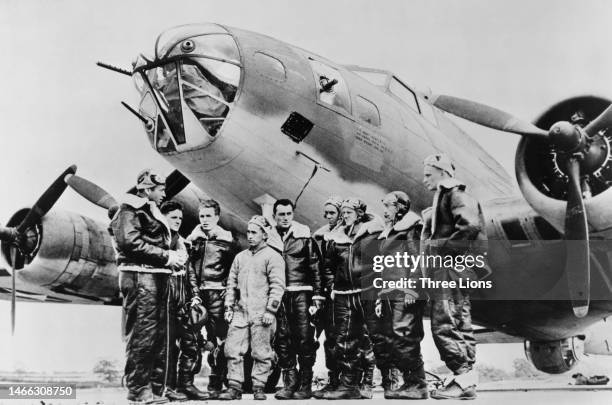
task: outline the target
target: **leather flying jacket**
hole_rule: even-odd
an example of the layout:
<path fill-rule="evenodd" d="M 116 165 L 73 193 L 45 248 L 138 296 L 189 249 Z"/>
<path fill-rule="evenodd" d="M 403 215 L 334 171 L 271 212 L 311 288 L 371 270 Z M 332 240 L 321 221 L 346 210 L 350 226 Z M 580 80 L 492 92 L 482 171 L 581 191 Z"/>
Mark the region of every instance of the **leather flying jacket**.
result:
<path fill-rule="evenodd" d="M 313 233 L 313 237 L 318 246 L 321 258 L 321 262 L 323 262 L 327 254 L 327 251 L 333 240 L 333 233 L 338 231 L 341 226 L 341 222 L 339 220 L 334 229 L 330 228 L 329 224 L 323 226 Z M 326 273 L 324 264 L 321 263 L 321 287 L 323 295 L 327 297 L 330 295 L 334 280 L 334 273 L 329 271 Z"/>
<path fill-rule="evenodd" d="M 170 231 L 165 218 L 154 203 L 132 194 L 127 194 L 119 209 L 111 221 L 109 231 L 114 238 L 119 271 L 133 271 L 153 273 L 171 273 L 170 269 L 166 268 L 170 246 Z"/>
<path fill-rule="evenodd" d="M 231 232 L 225 230 L 219 226 L 215 226 L 207 235 L 199 224 L 192 232 L 187 239 L 188 243 L 191 245 L 187 270 L 189 283 L 194 296 L 197 296 L 200 290 L 211 289 L 225 289 L 230 268 L 233 260 L 237 252 L 237 248 Z"/>
<path fill-rule="evenodd" d="M 403 218 L 392 226 L 384 229 L 378 236 L 380 243 L 379 247 L 381 256 L 391 256 L 395 257 L 398 252 L 403 258 L 405 253 L 414 257 L 418 257 L 420 253 L 420 241 L 423 224 L 420 217 L 411 211 L 405 214 Z M 413 262 L 408 258 L 408 266 L 398 267 L 384 267 L 380 274 L 382 279 L 386 281 L 397 281 L 403 278 L 408 278 L 417 280 L 422 275 L 420 266 L 413 268 Z M 393 289 L 383 288 L 379 293 L 380 295 L 387 294 L 393 294 L 400 292 L 411 295 L 416 298 L 419 294 L 409 289 Z"/>
<path fill-rule="evenodd" d="M 467 185 L 453 178 L 449 178 L 440 183 L 434 197 L 433 206 L 423 211 L 425 222 L 422 235 L 423 245 L 425 253 L 431 255 L 451 256 L 466 255 L 484 255 L 487 250 L 487 237 L 485 231 L 485 222 L 480 204 L 465 191 Z M 474 268 L 479 278 L 485 277 L 491 272 L 485 258 L 485 267 L 481 269 Z"/>
<path fill-rule="evenodd" d="M 287 291 L 313 291 L 313 299 L 323 299 L 321 288 L 320 262 L 318 246 L 311 237 L 310 230 L 307 226 L 293 221 L 290 227 L 282 238 L 275 227 L 270 232 L 270 238 L 284 241 L 282 255 L 285 262 L 285 276 Z"/>
<path fill-rule="evenodd" d="M 373 257 L 378 254 L 378 237 L 383 228 L 379 219 L 370 216 L 367 221 L 359 223 L 354 226 L 344 226 L 331 234 L 332 242 L 329 247 L 325 258 L 324 269 L 325 278 L 332 274 L 334 275 L 333 290 L 337 292 L 358 292 L 373 288 L 373 281 L 377 274 L 373 272 Z"/>

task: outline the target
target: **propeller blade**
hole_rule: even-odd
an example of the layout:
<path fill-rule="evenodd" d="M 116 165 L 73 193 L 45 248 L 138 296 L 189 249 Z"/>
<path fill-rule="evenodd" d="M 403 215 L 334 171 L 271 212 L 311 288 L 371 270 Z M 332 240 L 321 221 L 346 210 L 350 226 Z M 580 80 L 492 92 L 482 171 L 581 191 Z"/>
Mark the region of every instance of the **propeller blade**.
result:
<path fill-rule="evenodd" d="M 9 251 L 12 270 L 11 305 L 11 332 L 13 336 L 15 329 L 16 313 L 16 267 L 17 249 L 15 246 L 11 246 Z"/>
<path fill-rule="evenodd" d="M 585 127 L 584 130 L 589 136 L 593 136 L 600 131 L 608 128 L 612 126 L 612 104 Z"/>
<path fill-rule="evenodd" d="M 522 121 L 508 113 L 503 111 L 483 104 L 468 100 L 446 95 L 429 96 L 429 98 L 433 105 L 442 110 L 467 120 L 490 128 L 545 140 L 548 139 L 548 132 L 537 127 L 527 122 Z"/>
<path fill-rule="evenodd" d="M 568 168 L 567 172 L 569 176 L 567 205 L 565 223 L 565 235 L 567 250 L 567 256 L 565 269 L 568 279 L 569 294 L 575 316 L 582 319 L 588 312 L 590 296 L 590 259 L 589 236 L 586 212 L 580 184 L 580 162 L 575 158 L 569 158 L 568 163 Z"/>
<path fill-rule="evenodd" d="M 71 175 L 66 179 L 66 183 L 74 190 L 83 197 L 92 203 L 107 210 L 114 206 L 118 205 L 117 201 L 106 191 L 97 185 L 90 181 L 76 175 Z"/>
<path fill-rule="evenodd" d="M 191 181 L 185 177 L 180 171 L 174 170 L 166 179 L 166 199 L 169 200 L 181 192 Z"/>
<path fill-rule="evenodd" d="M 69 174 L 74 174 L 77 168 L 74 164 L 65 170 L 49 187 L 32 207 L 24 219 L 17 228 L 17 231 L 20 235 L 24 233 L 26 229 L 30 227 L 46 214 L 56 202 L 65 190 L 67 186 L 64 179 Z"/>
<path fill-rule="evenodd" d="M 13 227 L 0 227 L 0 241 L 10 242 L 15 240 L 16 239 L 18 234 L 17 233 L 15 228 Z"/>

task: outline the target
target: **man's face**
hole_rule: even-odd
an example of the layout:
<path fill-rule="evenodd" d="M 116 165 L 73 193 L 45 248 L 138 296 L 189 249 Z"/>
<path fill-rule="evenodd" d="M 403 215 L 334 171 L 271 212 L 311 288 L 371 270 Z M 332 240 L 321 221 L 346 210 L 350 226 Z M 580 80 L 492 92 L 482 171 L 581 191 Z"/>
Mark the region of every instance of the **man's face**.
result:
<path fill-rule="evenodd" d="M 383 200 L 383 204 L 384 208 L 383 213 L 384 219 L 387 224 L 392 223 L 395 221 L 398 212 L 398 208 L 396 205 L 396 198 L 392 196 L 388 196 Z"/>
<path fill-rule="evenodd" d="M 178 232 L 179 229 L 181 225 L 183 217 L 183 215 L 182 211 L 177 209 L 178 210 L 171 211 L 165 214 L 165 216 L 169 225 L 170 229 L 174 232 Z"/>
<path fill-rule="evenodd" d="M 247 242 L 250 247 L 256 247 L 263 243 L 265 234 L 262 229 L 258 226 L 254 224 L 249 224 L 247 230 Z"/>
<path fill-rule="evenodd" d="M 217 224 L 219 220 L 219 216 L 215 214 L 215 209 L 211 207 L 207 207 L 199 209 L 199 219 L 203 229 L 206 231 L 209 231 L 214 228 Z"/>
<path fill-rule="evenodd" d="M 330 204 L 328 204 L 324 206 L 324 217 L 328 222 L 328 223 L 331 228 L 335 227 L 338 221 L 339 217 L 339 213 L 337 209 L 334 205 Z"/>
<path fill-rule="evenodd" d="M 343 220 L 346 225 L 352 225 L 356 222 L 357 218 L 357 213 L 354 209 L 347 207 L 343 207 L 342 210 L 342 216 Z"/>
<path fill-rule="evenodd" d="M 274 214 L 274 219 L 278 226 L 282 229 L 287 229 L 290 227 L 293 220 L 293 209 L 291 205 L 278 205 Z"/>
<path fill-rule="evenodd" d="M 147 196 L 149 200 L 154 202 L 157 206 L 161 205 L 166 196 L 165 191 L 165 185 L 158 185 L 150 189 L 148 196 Z"/>
<path fill-rule="evenodd" d="M 439 183 L 445 178 L 444 171 L 438 168 L 428 165 L 424 165 L 424 175 L 423 182 L 426 187 L 431 191 L 435 191 L 437 188 Z"/>

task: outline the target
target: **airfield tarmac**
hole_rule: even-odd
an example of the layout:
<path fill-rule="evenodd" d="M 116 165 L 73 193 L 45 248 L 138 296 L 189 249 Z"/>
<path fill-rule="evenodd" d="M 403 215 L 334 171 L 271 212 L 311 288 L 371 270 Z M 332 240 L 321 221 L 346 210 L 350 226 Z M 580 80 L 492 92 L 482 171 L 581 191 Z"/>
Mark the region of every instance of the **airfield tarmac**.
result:
<path fill-rule="evenodd" d="M 578 404 L 583 405 L 601 405 L 612 404 L 612 386 L 591 387 L 579 386 L 563 386 L 523 388 L 517 385 L 516 387 L 502 387 L 486 386 L 479 390 L 478 397 L 468 403 L 479 404 L 493 404 L 497 405 L 516 404 L 526 405 L 533 404 L 543 405 L 547 404 L 562 405 Z M 128 403 L 125 397 L 125 390 L 121 388 L 105 388 L 101 389 L 82 389 L 77 391 L 77 400 L 0 400 L 0 405 L 6 404 L 61 405 L 124 405 Z M 254 401 L 252 394 L 245 394 L 239 403 L 245 405 L 262 404 L 302 405 L 307 404 L 324 403 L 325 401 L 313 399 L 280 401 L 273 399 L 273 394 L 268 394 L 268 401 Z M 384 402 L 395 403 L 391 400 L 384 400 L 382 390 L 376 390 L 372 400 L 360 400 L 359 404 L 380 404 Z M 417 403 L 429 403 L 448 404 L 461 403 L 465 405 L 465 401 L 449 400 L 440 402 L 433 399 L 428 399 Z M 189 401 L 179 403 L 183 405 L 192 405 L 210 403 L 220 404 L 225 401 Z M 333 401 L 338 405 L 355 403 L 355 400 Z M 236 400 L 229 403 L 236 403 Z"/>

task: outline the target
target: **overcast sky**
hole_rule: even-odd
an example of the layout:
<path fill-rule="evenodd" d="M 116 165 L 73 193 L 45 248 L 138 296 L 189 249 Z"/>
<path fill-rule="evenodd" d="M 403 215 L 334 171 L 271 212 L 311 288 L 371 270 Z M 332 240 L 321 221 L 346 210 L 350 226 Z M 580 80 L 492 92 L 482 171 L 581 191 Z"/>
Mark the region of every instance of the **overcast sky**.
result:
<path fill-rule="evenodd" d="M 389 69 L 416 88 L 478 100 L 504 109 L 530 121 L 553 104 L 569 96 L 592 94 L 612 97 L 612 65 L 611 40 L 612 2 L 563 0 L 547 1 L 507 1 L 473 0 L 439 1 L 226 1 L 67 1 L 0 0 L 0 36 L 2 91 L 0 102 L 1 145 L 0 174 L 0 220 L 4 223 L 15 209 L 32 204 L 48 184 L 67 166 L 76 162 L 81 175 L 93 179 L 116 196 L 131 186 L 138 170 L 149 165 L 169 173 L 172 168 L 151 150 L 140 123 L 120 106 L 121 99 L 136 105 L 139 100 L 130 78 L 95 67 L 97 59 L 128 68 L 138 52 L 151 52 L 157 33 L 175 25 L 196 22 L 216 22 L 263 33 L 343 63 Z M 9 332 L 9 306 L 0 302 L 0 369 L 10 369 L 18 363 L 30 369 L 89 369 L 97 357 L 119 357 L 124 350 L 119 337 L 119 310 L 115 308 L 23 304 L 18 307 L 17 335 L 11 340 Z M 516 137 L 468 125 L 464 126 L 512 173 Z M 105 214 L 67 190 L 56 208 L 75 210 L 102 219 Z"/>

